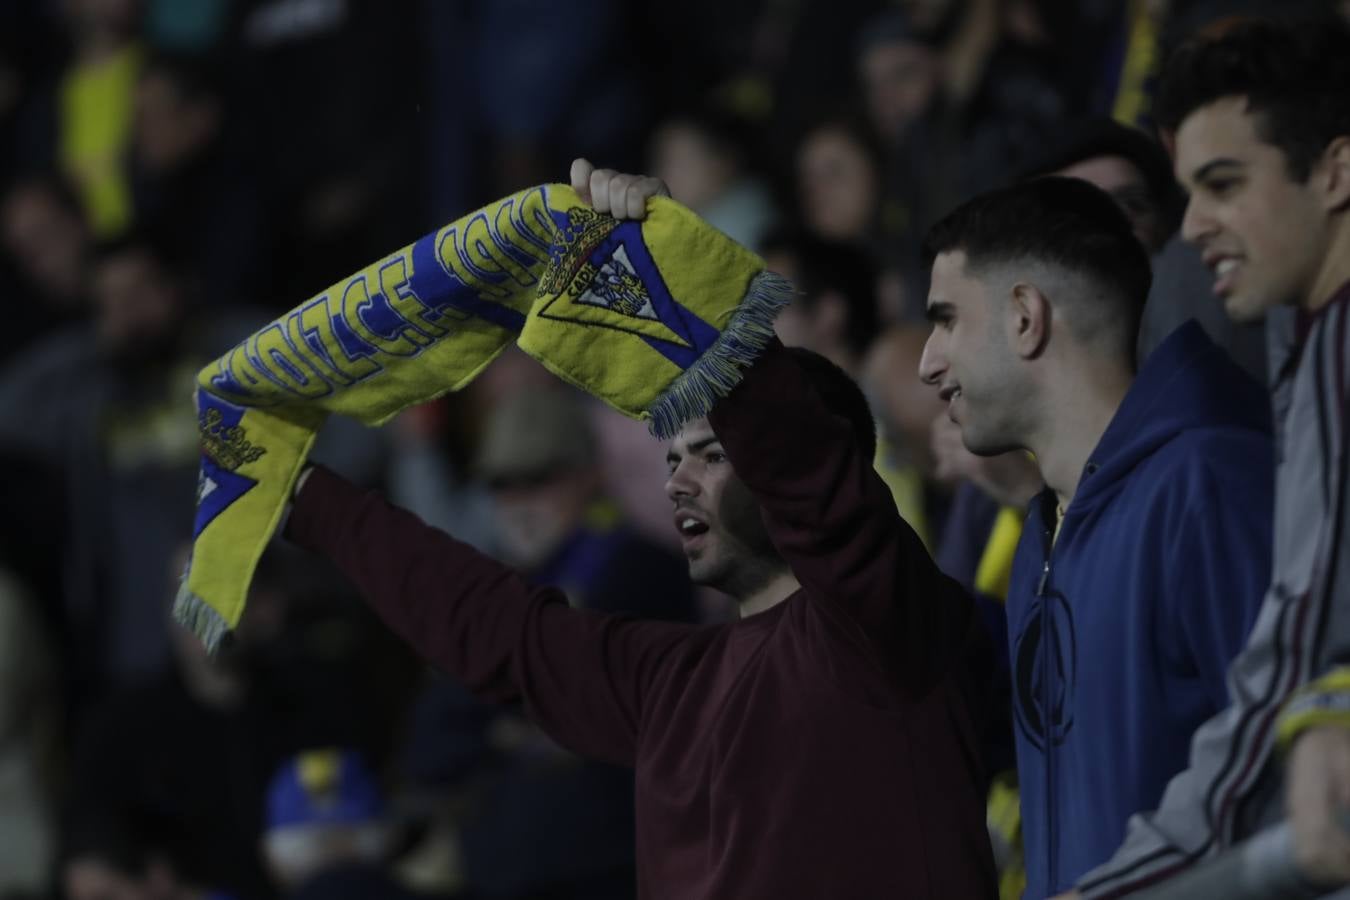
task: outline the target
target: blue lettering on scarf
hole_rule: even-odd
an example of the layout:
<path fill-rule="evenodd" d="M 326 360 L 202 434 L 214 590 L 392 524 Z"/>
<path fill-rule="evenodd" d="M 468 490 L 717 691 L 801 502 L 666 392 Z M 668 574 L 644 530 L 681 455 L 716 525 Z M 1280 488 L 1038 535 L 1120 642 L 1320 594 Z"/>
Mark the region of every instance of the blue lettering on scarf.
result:
<path fill-rule="evenodd" d="M 315 374 L 307 377 L 298 362 L 290 357 L 299 355 L 289 341 L 281 323 L 274 322 L 258 332 L 246 345 L 245 353 L 255 369 L 280 389 L 290 394 L 309 399 L 317 399 L 332 393 L 332 385 Z"/>
<path fill-rule="evenodd" d="M 218 372 L 210 378 L 212 387 L 220 393 L 255 402 L 266 401 L 267 394 L 260 397 L 252 389 L 261 382 L 251 370 L 245 344 L 248 342 L 243 342 L 231 349 L 228 355 L 218 363 Z"/>
<path fill-rule="evenodd" d="M 415 357 L 420 354 L 422 346 L 406 337 L 406 332 L 415 331 L 409 323 L 395 312 L 378 290 L 373 296 L 368 290 L 365 274 L 360 274 L 349 279 L 343 294 L 342 307 L 342 317 L 348 326 L 364 340 L 380 351 L 396 357 Z"/>
<path fill-rule="evenodd" d="M 509 220 L 516 235 L 540 251 L 539 261 L 545 261 L 558 231 L 566 225 L 566 213 L 552 210 L 549 206 L 546 188 L 540 186 L 519 196 L 519 203 L 512 197 L 503 208 L 508 210 Z M 540 195 L 538 201 L 533 200 L 536 194 Z M 500 226 L 500 214 L 497 219 Z"/>
<path fill-rule="evenodd" d="M 499 249 L 507 256 L 526 269 L 524 273 L 529 280 L 522 283 L 530 286 L 538 280 L 530 270 L 548 262 L 548 242 L 542 241 L 527 229 L 524 223 L 517 214 L 516 198 L 512 197 L 502 202 L 494 217 L 493 237 Z"/>
<path fill-rule="evenodd" d="M 524 326 L 525 316 L 514 309 L 482 298 L 473 286 L 473 278 L 457 268 L 463 264 L 458 251 L 459 240 L 456 227 L 452 225 L 444 229 L 437 235 L 430 235 L 413 245 L 413 290 L 420 297 L 436 297 L 440 304 L 450 305 L 483 320 L 518 333 Z M 432 273 L 439 270 L 450 282 L 449 289 L 443 291 L 436 289 Z"/>
<path fill-rule="evenodd" d="M 436 320 L 443 318 L 441 311 L 429 307 L 411 287 L 406 258 L 400 253 L 381 266 L 378 275 L 382 295 L 389 303 L 395 312 L 412 324 L 419 332 L 427 337 L 427 344 L 434 343 L 435 339 L 447 335 L 449 327 L 437 324 Z"/>
<path fill-rule="evenodd" d="M 349 385 L 381 370 L 379 366 L 363 356 L 353 358 L 343 350 L 334 328 L 335 320 L 331 313 L 327 295 L 322 295 L 289 314 L 287 321 L 288 335 L 305 360 L 318 374 L 340 385 Z"/>
<path fill-rule="evenodd" d="M 341 351 L 348 360 L 362 367 L 371 366 L 370 371 L 359 375 L 355 380 L 359 382 L 383 370 L 383 366 L 374 358 L 378 351 L 375 347 L 354 332 L 341 313 L 330 316 L 332 330 Z M 326 296 L 324 309 L 328 309 Z"/>

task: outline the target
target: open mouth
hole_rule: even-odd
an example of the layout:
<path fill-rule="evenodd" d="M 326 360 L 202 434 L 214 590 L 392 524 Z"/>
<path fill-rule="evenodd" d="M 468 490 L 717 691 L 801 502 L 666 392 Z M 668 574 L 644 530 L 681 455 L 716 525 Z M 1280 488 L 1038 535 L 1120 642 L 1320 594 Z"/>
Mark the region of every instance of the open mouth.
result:
<path fill-rule="evenodd" d="M 695 551 L 703 542 L 703 535 L 710 531 L 709 526 L 703 519 L 684 510 L 677 510 L 674 519 L 675 526 L 680 535 L 682 547 L 687 554 Z"/>
<path fill-rule="evenodd" d="M 679 516 L 676 521 L 677 527 L 680 533 L 684 537 L 695 537 L 705 533 L 709 530 L 709 526 L 705 523 L 692 517 L 684 516 Z"/>
<path fill-rule="evenodd" d="M 1240 257 L 1228 256 L 1216 256 L 1205 260 L 1214 276 L 1214 281 L 1212 285 L 1212 292 L 1217 296 L 1223 297 L 1230 293 L 1234 288 L 1237 275 L 1242 267 L 1242 261 Z"/>

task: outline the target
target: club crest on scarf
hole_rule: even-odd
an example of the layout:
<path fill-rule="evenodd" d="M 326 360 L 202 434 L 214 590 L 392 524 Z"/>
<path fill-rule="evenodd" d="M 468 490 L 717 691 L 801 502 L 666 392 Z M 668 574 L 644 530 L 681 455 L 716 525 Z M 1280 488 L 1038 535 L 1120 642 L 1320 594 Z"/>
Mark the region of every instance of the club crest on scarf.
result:
<path fill-rule="evenodd" d="M 240 474 L 236 471 L 243 465 L 256 462 L 267 453 L 266 449 L 248 440 L 246 429 L 240 424 L 244 410 L 210 395 L 201 393 L 199 417 L 202 451 L 202 461 L 198 479 L 197 510 L 193 532 L 194 540 L 208 524 L 258 483 L 255 479 Z"/>
<path fill-rule="evenodd" d="M 551 251 L 551 265 L 539 285 L 539 296 L 545 301 L 538 314 L 543 318 L 617 330 L 685 348 L 693 347 L 687 325 L 643 241 L 640 222 L 622 222 L 584 207 L 572 207 Z"/>

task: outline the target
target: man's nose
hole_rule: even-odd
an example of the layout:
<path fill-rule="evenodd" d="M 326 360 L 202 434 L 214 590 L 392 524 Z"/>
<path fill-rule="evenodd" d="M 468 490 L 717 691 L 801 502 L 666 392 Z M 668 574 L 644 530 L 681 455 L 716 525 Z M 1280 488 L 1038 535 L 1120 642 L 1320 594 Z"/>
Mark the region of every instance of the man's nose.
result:
<path fill-rule="evenodd" d="M 1196 244 L 1200 243 L 1215 230 L 1215 224 L 1211 213 L 1203 201 L 1192 195 L 1186 207 L 1181 226 L 1181 232 L 1183 239 L 1189 243 Z"/>
<path fill-rule="evenodd" d="M 938 385 L 946 368 L 945 356 L 938 345 L 936 330 L 925 343 L 919 364 L 918 374 L 920 379 L 924 382 L 931 385 Z"/>
<path fill-rule="evenodd" d="M 665 485 L 665 491 L 668 498 L 674 501 L 683 497 L 691 497 L 698 493 L 697 483 L 693 480 L 689 472 L 687 462 L 682 460 L 671 472 Z"/>

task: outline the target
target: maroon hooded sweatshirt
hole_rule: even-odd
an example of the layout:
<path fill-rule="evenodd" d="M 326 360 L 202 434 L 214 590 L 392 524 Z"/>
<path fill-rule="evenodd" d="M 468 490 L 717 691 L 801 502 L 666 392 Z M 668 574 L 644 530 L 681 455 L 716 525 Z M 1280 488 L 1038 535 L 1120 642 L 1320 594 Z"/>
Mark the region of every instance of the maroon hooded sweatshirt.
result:
<path fill-rule="evenodd" d="M 970 601 L 955 583 L 941 575 L 855 441 L 849 423 L 826 409 L 795 361 L 775 342 L 709 418 L 737 474 L 757 498 L 772 539 L 802 588 L 772 609 L 724 626 L 688 626 L 571 609 L 557 589 L 531 586 L 515 572 L 323 469 L 316 469 L 297 498 L 287 529 L 289 538 L 330 558 L 358 586 L 387 624 L 426 658 L 487 699 L 524 702 L 529 715 L 560 743 L 589 758 L 635 767 L 639 895 L 647 900 L 843 898 L 993 898 L 996 890 L 971 719 L 954 677 L 971 620 Z"/>

